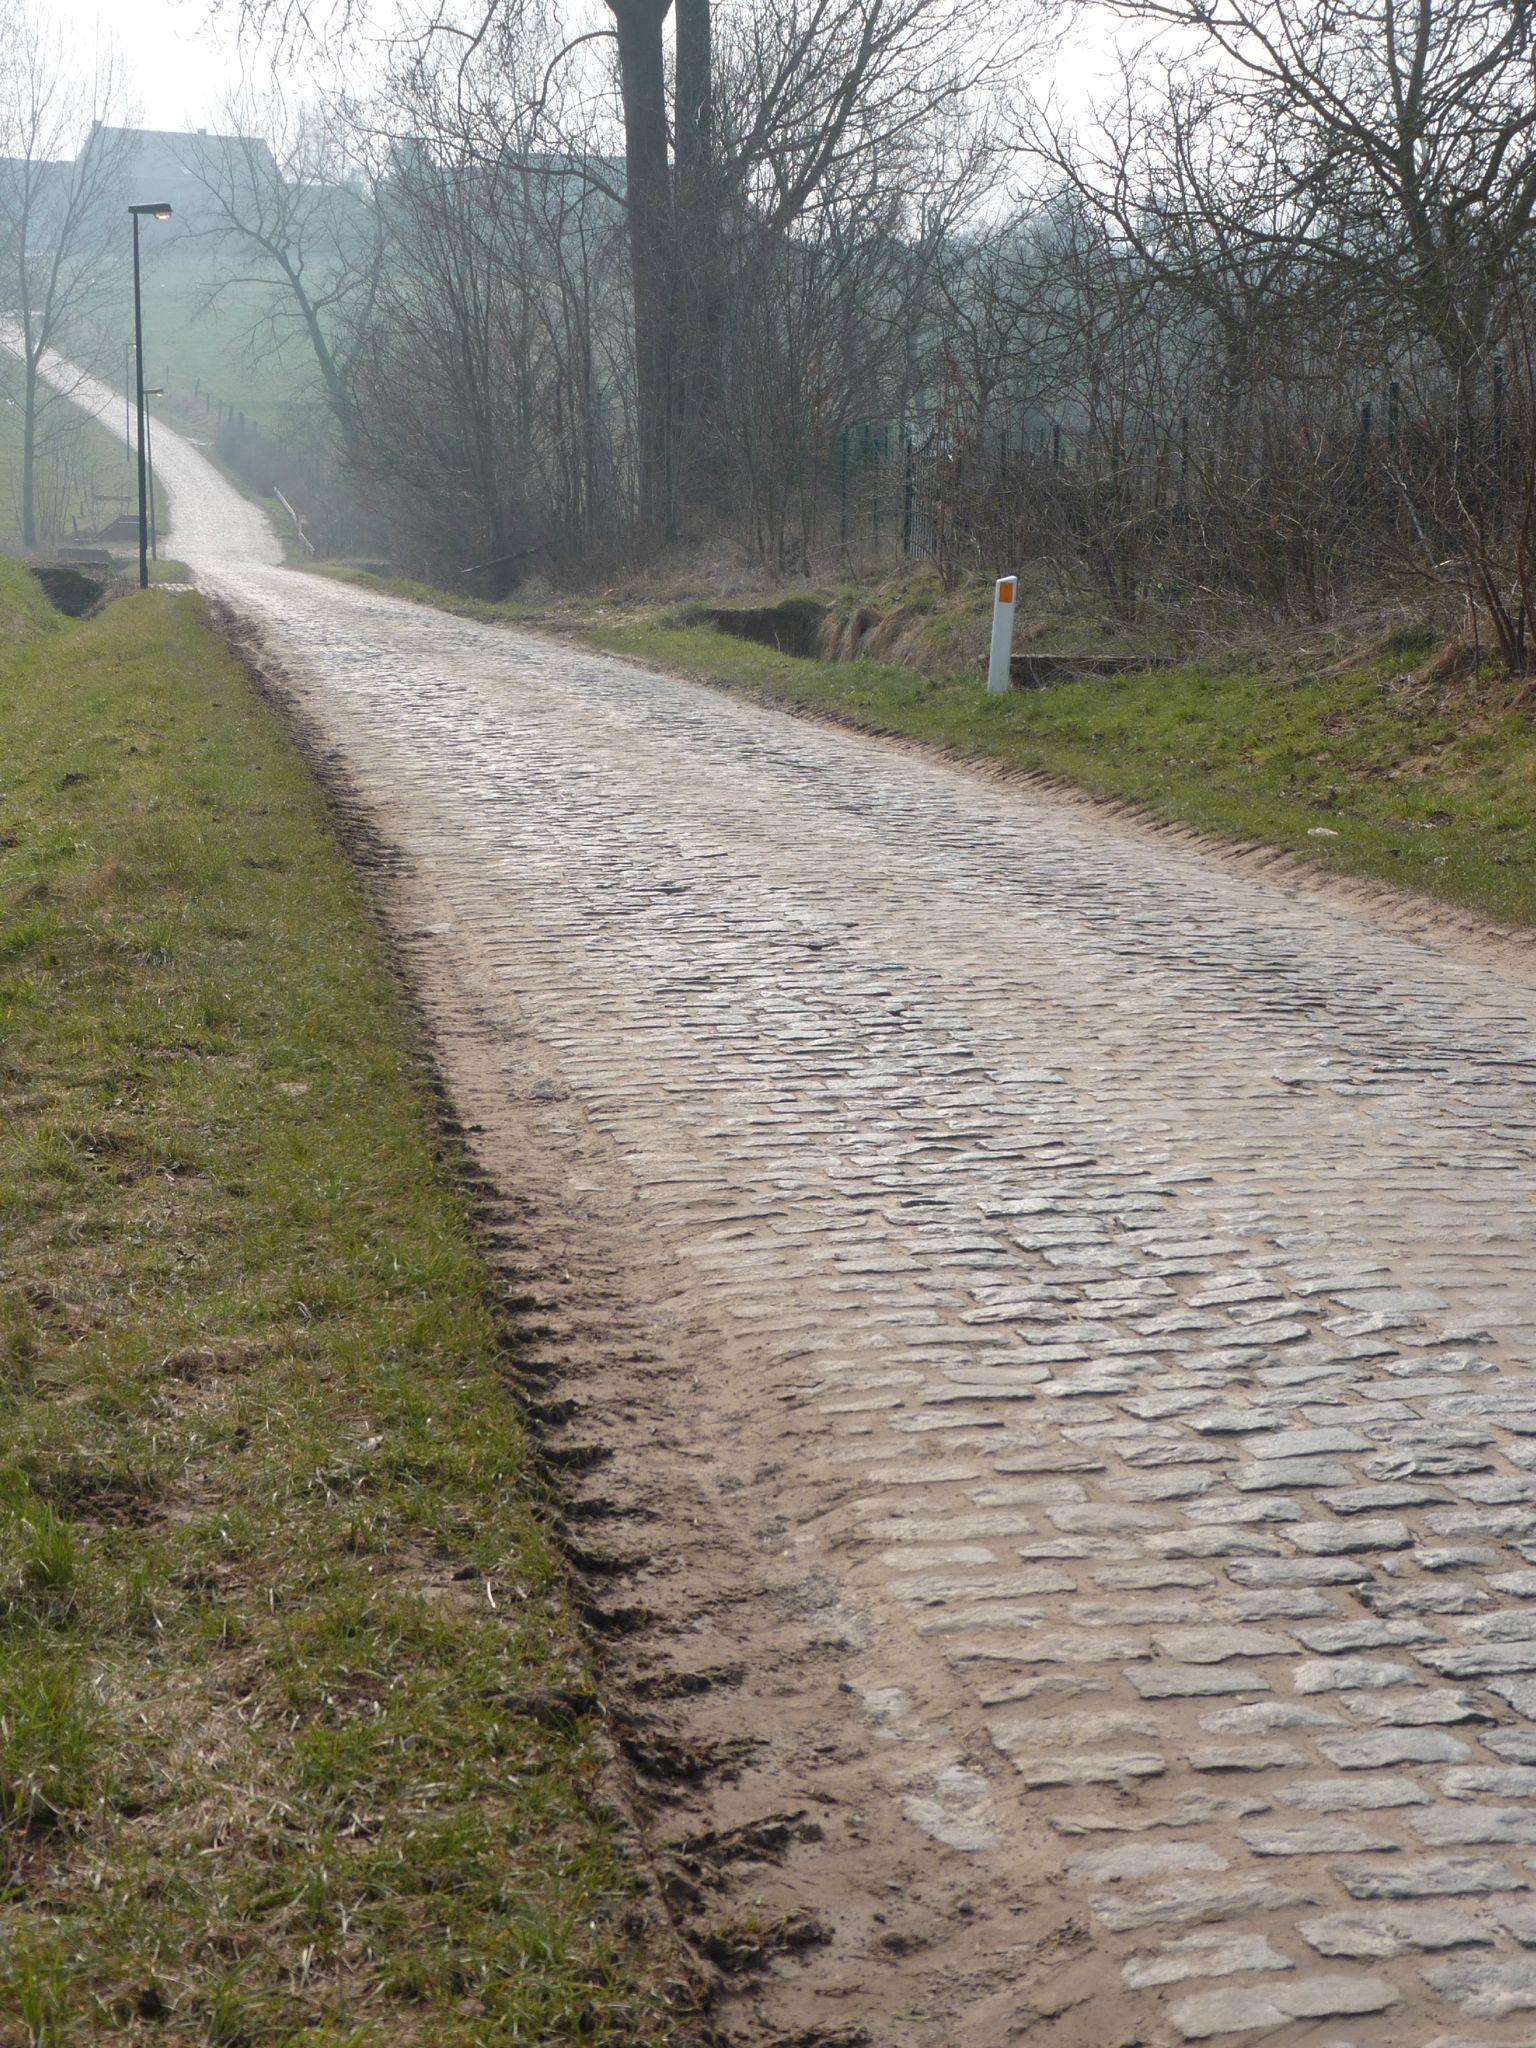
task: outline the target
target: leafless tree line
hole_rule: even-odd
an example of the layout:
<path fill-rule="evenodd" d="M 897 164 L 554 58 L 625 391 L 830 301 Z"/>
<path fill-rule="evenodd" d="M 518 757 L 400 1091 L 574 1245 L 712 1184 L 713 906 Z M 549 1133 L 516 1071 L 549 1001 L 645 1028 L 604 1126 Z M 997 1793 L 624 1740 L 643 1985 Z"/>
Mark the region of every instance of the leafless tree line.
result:
<path fill-rule="evenodd" d="M 286 122 L 270 107 L 233 125 L 274 139 L 275 167 L 230 158 L 212 196 L 233 272 L 268 291 L 254 329 L 310 349 L 336 450 L 402 562 L 497 591 L 536 563 L 603 559 L 617 546 L 728 535 L 771 569 L 819 568 L 859 539 L 849 495 L 886 493 L 876 533 L 933 555 L 947 578 L 1038 562 L 1128 613 L 1206 593 L 1326 615 L 1344 593 L 1393 575 L 1461 585 L 1519 667 L 1536 643 L 1536 401 L 1529 319 L 1536 186 L 1536 97 L 1530 0 L 1118 0 L 1120 79 L 1089 113 L 1004 93 L 1029 23 L 1005 43 L 974 0 L 608 0 L 572 26 L 530 0 L 496 0 L 472 19 L 441 13 L 401 31 L 382 87 Z M 347 26 L 278 0 L 249 0 L 247 16 L 296 37 Z"/>
<path fill-rule="evenodd" d="M 105 203 L 121 168 L 110 148 L 86 156 L 78 147 L 91 122 L 112 120 L 120 103 L 120 80 L 110 55 L 84 63 L 60 33 L 24 11 L 19 0 L 0 0 L 0 352 L 0 432 L 18 443 L 14 508 L 23 545 L 30 550 L 58 536 L 64 503 L 77 495 L 83 416 L 58 378 L 45 378 L 42 365 L 123 287 L 123 233 Z"/>
<path fill-rule="evenodd" d="M 1462 588 L 1487 619 L 1510 664 L 1524 670 L 1532 655 L 1532 508 L 1536 482 L 1536 402 L 1530 331 L 1536 179 L 1536 101 L 1530 7 L 1522 0 L 1118 0 L 1124 36 L 1120 82 L 1090 120 L 1035 108 L 1011 138 L 1030 178 L 1016 213 L 947 249 L 940 355 L 926 384 L 933 408 L 920 461 L 926 532 L 946 571 L 1037 559 L 1094 584 L 1121 611 L 1209 592 L 1327 615 L 1343 595 L 1397 576 Z"/>
<path fill-rule="evenodd" d="M 272 292 L 255 323 L 268 343 L 308 331 L 341 452 L 386 515 L 394 547 L 418 566 L 506 588 L 529 563 L 727 531 L 774 566 L 804 561 L 814 532 L 826 452 L 849 423 L 903 412 L 921 369 L 918 340 L 944 243 L 977 200 L 998 147 L 990 90 L 1018 37 L 998 37 L 978 0 L 774 0 L 768 6 L 680 0 L 669 28 L 667 0 L 614 0 L 574 33 L 546 11 L 508 2 L 469 24 L 438 19 L 399 41 L 384 89 L 286 127 L 270 106 L 230 124 L 279 139 L 274 170 L 234 148 L 211 183 L 224 244 L 246 250 L 239 283 L 258 276 Z M 317 26 L 293 12 L 279 24 L 299 36 Z"/>

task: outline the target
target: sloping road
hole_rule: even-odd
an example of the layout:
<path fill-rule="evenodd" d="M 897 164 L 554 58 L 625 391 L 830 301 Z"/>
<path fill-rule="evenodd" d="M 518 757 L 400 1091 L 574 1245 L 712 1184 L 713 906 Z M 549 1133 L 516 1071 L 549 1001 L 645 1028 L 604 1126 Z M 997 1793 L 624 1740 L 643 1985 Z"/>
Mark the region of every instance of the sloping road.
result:
<path fill-rule="evenodd" d="M 1536 1795 L 1536 1097 L 1536 995 L 1525 981 L 1331 900 L 1037 796 L 530 635 L 484 627 L 281 569 L 266 526 L 184 442 L 160 429 L 156 455 L 175 496 L 175 552 L 252 621 L 389 840 L 431 881 L 463 985 L 535 1042 L 650 1240 L 665 1248 L 678 1323 L 721 1382 L 719 1412 L 755 1451 L 776 1447 L 779 1525 L 853 1605 L 900 1635 L 908 1668 L 869 1712 L 898 1712 L 901 1684 L 964 1700 L 994 1744 L 978 1846 L 1026 1815 L 1037 1876 L 1089 1932 L 1101 1990 L 1076 2017 L 1083 2041 L 1296 2040 L 1448 2047 L 1536 2036 Z"/>

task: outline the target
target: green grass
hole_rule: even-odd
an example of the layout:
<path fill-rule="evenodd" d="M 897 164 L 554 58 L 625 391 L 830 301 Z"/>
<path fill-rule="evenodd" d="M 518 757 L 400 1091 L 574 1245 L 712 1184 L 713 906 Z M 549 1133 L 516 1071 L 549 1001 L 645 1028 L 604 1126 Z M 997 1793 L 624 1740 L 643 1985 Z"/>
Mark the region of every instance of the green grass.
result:
<path fill-rule="evenodd" d="M 199 242 L 181 242 L 145 258 L 144 321 L 147 381 L 163 387 L 179 424 L 215 430 L 220 400 L 269 432 L 281 432 L 293 404 L 314 396 L 317 380 L 313 359 L 301 337 L 290 337 L 278 352 L 263 343 L 253 353 L 249 339 L 271 295 L 266 288 L 243 282 L 226 283 L 228 270 Z"/>
<path fill-rule="evenodd" d="M 11 644 L 61 630 L 63 622 L 28 569 L 21 562 L 0 555 L 0 660 Z"/>
<path fill-rule="evenodd" d="M 635 1879 L 598 1797 L 600 1747 L 581 1701 L 591 1687 L 506 1377 L 516 1362 L 429 1115 L 428 1077 L 363 902 L 304 769 L 191 598 L 137 593 L 78 625 L 41 620 L 12 568 L 0 569 L 0 1279 L 0 2044 L 430 2044 L 430 2048 L 662 2043 L 676 2037 L 654 1984 L 671 1960 L 642 1952 L 629 1926 Z M 551 1692 L 576 1703 L 551 1726 Z"/>
<path fill-rule="evenodd" d="M 1328 870 L 1389 881 L 1514 925 L 1536 924 L 1536 732 L 1527 685 L 1506 681 L 1439 685 L 1434 693 L 1405 689 L 1402 680 L 1424 650 L 1370 662 L 1342 676 L 1287 677 L 1196 665 L 990 697 L 972 677 L 931 681 L 904 667 L 800 660 L 714 631 L 652 617 L 593 622 L 582 636 L 595 645 L 866 726 L 919 739 L 953 754 L 1001 760 L 1230 838 L 1285 848 Z"/>

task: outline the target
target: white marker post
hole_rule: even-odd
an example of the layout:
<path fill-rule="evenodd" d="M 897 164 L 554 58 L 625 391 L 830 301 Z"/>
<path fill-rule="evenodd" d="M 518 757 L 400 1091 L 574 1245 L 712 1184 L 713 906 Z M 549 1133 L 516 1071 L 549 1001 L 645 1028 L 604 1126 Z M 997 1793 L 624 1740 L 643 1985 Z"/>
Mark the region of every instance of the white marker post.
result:
<path fill-rule="evenodd" d="M 996 582 L 987 685 L 988 693 L 1005 693 L 1011 688 L 1011 661 L 1017 577 L 1005 576 Z"/>

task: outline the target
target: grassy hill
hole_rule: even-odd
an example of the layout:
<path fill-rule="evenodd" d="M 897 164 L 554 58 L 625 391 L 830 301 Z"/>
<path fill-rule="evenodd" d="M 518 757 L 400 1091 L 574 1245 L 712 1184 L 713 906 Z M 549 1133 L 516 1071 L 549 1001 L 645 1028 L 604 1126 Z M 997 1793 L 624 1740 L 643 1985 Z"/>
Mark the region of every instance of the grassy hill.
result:
<path fill-rule="evenodd" d="M 220 406 L 244 413 L 249 421 L 269 431 L 280 432 L 296 407 L 313 396 L 315 377 L 312 356 L 300 340 L 275 349 L 260 331 L 263 311 L 272 294 L 264 287 L 230 279 L 228 259 L 219 256 L 217 245 L 190 238 L 172 242 L 146 260 L 144 282 L 144 338 L 148 382 L 164 387 L 170 409 L 183 421 L 206 419 L 211 430 L 217 423 Z"/>

